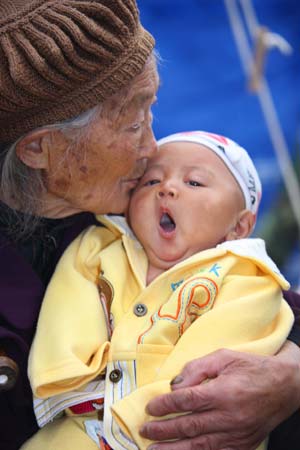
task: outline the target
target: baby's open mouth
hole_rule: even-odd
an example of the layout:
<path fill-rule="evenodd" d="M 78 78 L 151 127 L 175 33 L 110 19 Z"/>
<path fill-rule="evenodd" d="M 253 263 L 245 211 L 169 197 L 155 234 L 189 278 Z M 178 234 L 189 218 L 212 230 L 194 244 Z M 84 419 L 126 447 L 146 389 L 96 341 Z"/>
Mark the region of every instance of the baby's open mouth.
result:
<path fill-rule="evenodd" d="M 173 231 L 176 227 L 176 225 L 173 219 L 170 215 L 170 214 L 165 212 L 165 213 L 162 214 L 160 221 L 160 226 L 165 232 L 169 232 Z"/>

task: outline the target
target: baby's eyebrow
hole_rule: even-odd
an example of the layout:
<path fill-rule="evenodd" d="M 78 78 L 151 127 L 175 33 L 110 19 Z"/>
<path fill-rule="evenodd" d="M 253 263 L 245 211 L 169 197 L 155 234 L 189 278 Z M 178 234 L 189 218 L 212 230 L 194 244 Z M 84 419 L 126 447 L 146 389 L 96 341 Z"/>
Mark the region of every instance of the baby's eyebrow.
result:
<path fill-rule="evenodd" d="M 210 167 L 200 166 L 190 165 L 192 166 L 185 166 L 184 168 L 187 170 L 194 171 L 192 170 L 203 172 L 209 175 L 210 176 L 214 176 L 214 172 Z"/>
<path fill-rule="evenodd" d="M 187 166 L 182 166 L 182 172 L 189 171 L 197 171 L 205 173 L 209 175 L 210 176 L 214 176 L 214 172 L 209 167 L 205 167 L 197 165 L 189 165 Z M 148 172 L 153 169 L 163 169 L 164 167 L 164 165 L 158 163 L 154 163 L 153 165 L 152 163 L 150 167 L 149 165 L 146 171 L 147 172 Z"/>

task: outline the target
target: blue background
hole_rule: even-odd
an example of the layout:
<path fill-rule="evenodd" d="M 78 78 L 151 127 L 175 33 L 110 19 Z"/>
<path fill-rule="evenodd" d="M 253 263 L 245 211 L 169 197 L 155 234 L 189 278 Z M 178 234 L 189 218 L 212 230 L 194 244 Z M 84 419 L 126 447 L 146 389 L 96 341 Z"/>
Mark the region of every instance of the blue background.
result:
<path fill-rule="evenodd" d="M 283 189 L 282 180 L 275 155 L 257 95 L 250 93 L 247 87 L 247 79 L 244 72 L 231 28 L 224 2 L 219 0 L 138 0 L 142 23 L 156 38 L 156 46 L 163 60 L 159 69 L 162 83 L 158 96 L 158 103 L 154 108 L 154 130 L 157 138 L 179 131 L 201 129 L 226 135 L 237 141 L 249 151 L 256 165 L 263 184 L 263 195 L 256 234 L 258 233 L 271 207 L 276 202 L 278 193 Z M 299 0 L 257 0 L 252 2 L 258 22 L 286 39 L 293 48 L 292 55 L 284 55 L 277 49 L 271 49 L 268 53 L 265 66 L 265 76 L 270 88 L 281 126 L 291 154 L 295 156 L 299 139 L 300 87 L 300 4 Z M 293 254 L 293 268 L 298 260 L 297 271 L 291 269 L 291 264 L 283 269 L 290 280 L 296 285 L 300 267 L 297 255 Z"/>

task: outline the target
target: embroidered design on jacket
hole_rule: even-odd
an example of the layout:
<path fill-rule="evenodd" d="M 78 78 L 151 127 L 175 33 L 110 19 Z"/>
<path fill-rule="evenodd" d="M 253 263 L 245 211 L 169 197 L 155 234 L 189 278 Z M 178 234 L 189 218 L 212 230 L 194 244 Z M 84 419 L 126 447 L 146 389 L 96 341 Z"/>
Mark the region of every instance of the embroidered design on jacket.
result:
<path fill-rule="evenodd" d="M 189 326 L 200 316 L 212 308 L 215 299 L 218 293 L 218 287 L 215 281 L 210 278 L 197 276 L 189 279 L 182 284 L 181 288 L 172 293 L 170 297 L 151 317 L 149 327 L 139 336 L 138 341 L 139 344 L 145 343 L 149 344 L 154 343 L 158 343 L 158 337 L 161 336 L 164 341 L 168 338 L 170 344 L 175 345 L 177 341 Z M 154 340 L 152 342 L 152 335 Z"/>

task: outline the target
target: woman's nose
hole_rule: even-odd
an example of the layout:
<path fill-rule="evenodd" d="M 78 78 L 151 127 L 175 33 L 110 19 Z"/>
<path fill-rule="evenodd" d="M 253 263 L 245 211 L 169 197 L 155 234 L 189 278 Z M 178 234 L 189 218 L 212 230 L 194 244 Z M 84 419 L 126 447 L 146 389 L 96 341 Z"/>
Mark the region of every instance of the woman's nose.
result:
<path fill-rule="evenodd" d="M 152 121 L 147 127 L 147 128 L 144 133 L 141 152 L 143 157 L 151 158 L 152 157 L 157 153 L 158 148 L 157 144 L 152 128 Z"/>

